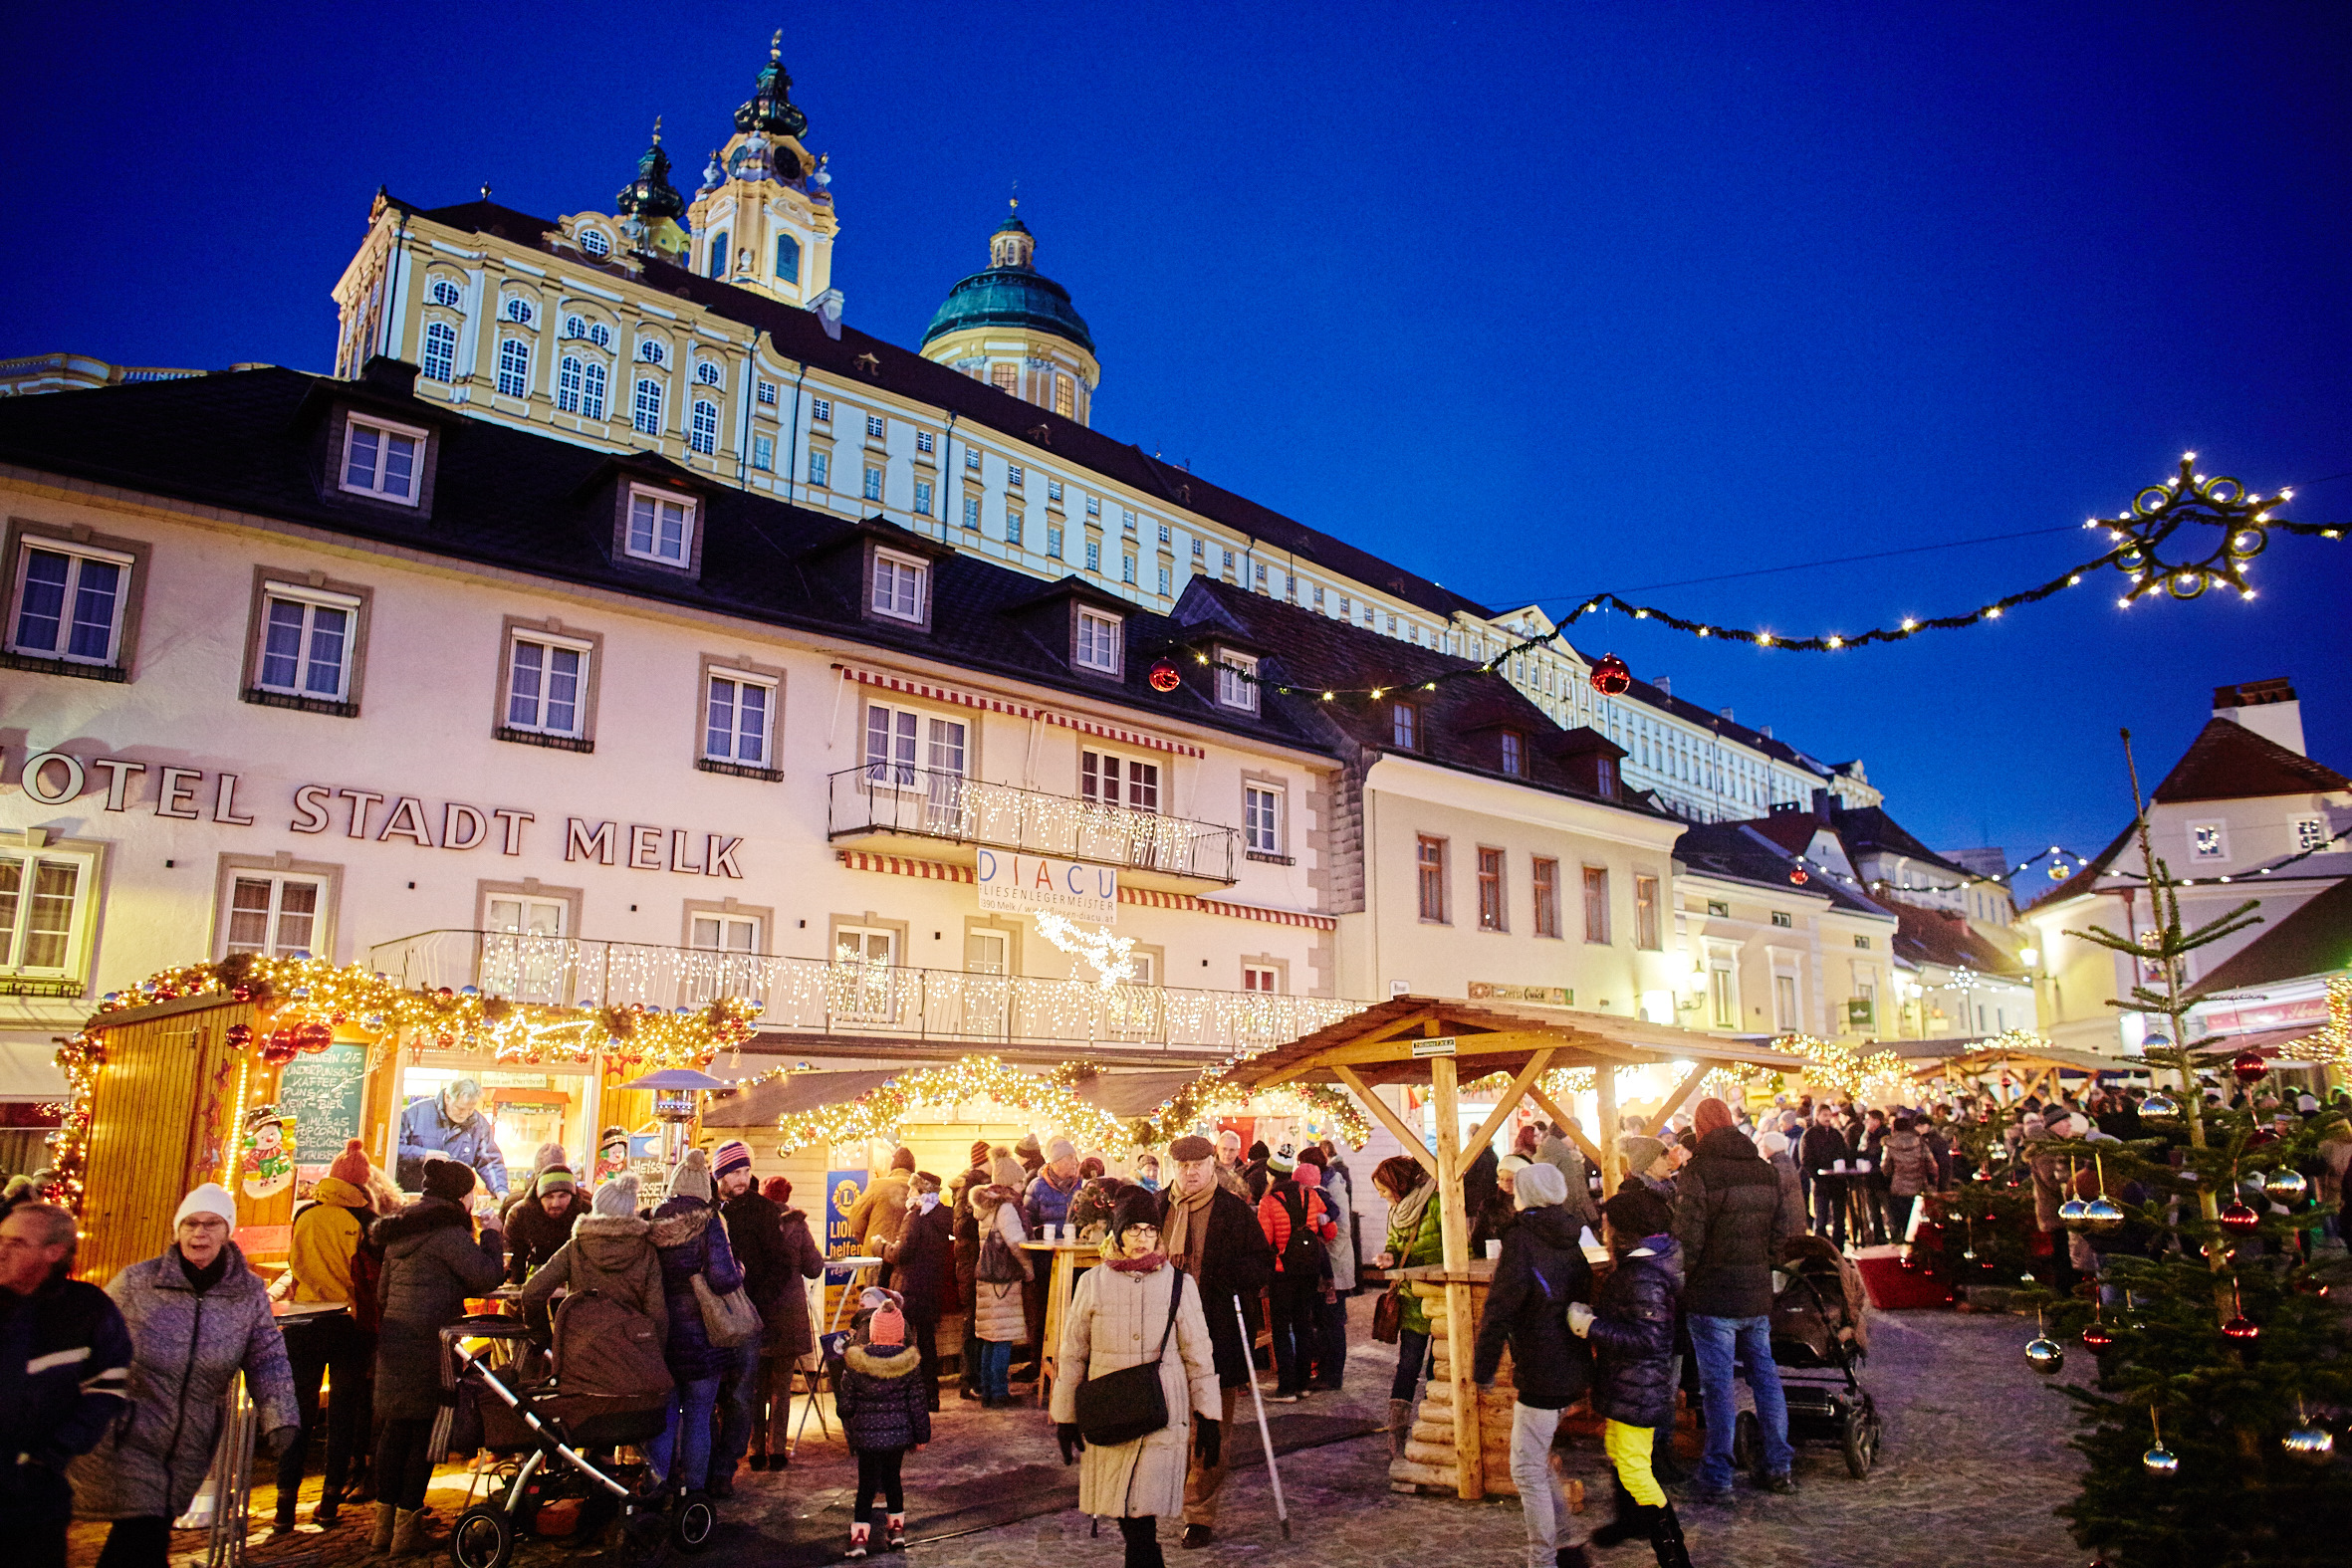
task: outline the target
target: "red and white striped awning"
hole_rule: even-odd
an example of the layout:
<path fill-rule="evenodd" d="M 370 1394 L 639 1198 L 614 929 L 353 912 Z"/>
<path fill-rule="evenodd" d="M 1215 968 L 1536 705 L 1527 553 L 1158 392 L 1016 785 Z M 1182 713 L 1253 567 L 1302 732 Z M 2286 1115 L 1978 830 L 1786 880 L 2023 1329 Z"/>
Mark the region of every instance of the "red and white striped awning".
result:
<path fill-rule="evenodd" d="M 1036 719 L 1121 744 L 1195 758 L 1205 757 L 1205 751 L 1191 744 L 1168 740 L 1097 720 L 925 681 L 910 676 L 842 664 L 837 666 L 845 680 L 911 697 L 1004 714 L 1026 720 Z"/>
<path fill-rule="evenodd" d="M 1336 920 L 1329 916 L 1275 909 L 1185 894 L 1122 885 L 1118 891 L 1118 901 L 1139 906 L 1191 912 L 1323 931 L 1335 931 Z M 840 863 L 850 869 L 969 884 L 976 880 L 975 868 L 931 860 L 849 849 L 835 850 Z"/>

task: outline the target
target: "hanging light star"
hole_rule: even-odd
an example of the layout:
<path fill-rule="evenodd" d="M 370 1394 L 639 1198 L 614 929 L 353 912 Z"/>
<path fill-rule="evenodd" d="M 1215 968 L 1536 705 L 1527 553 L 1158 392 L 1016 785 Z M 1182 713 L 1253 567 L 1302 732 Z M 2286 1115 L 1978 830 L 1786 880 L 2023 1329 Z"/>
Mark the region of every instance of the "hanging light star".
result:
<path fill-rule="evenodd" d="M 2160 588 L 2174 599 L 2194 599 L 2216 584 L 2232 587 L 2248 599 L 2254 592 L 2243 576 L 2244 565 L 2265 549 L 2273 510 L 2293 497 L 2289 489 L 2265 498 L 2252 495 L 2238 479 L 2197 473 L 2194 452 L 2183 454 L 2176 478 L 2140 491 L 2129 513 L 2114 519 L 2093 519 L 2087 526 L 2108 529 L 2120 544 L 2112 561 L 2132 582 L 2122 601 L 2126 604 Z M 2188 527 L 2187 539 L 2199 538 L 2193 525 L 2218 529 L 2220 538 L 2200 560 L 2191 551 L 2167 556 L 2166 549 Z"/>

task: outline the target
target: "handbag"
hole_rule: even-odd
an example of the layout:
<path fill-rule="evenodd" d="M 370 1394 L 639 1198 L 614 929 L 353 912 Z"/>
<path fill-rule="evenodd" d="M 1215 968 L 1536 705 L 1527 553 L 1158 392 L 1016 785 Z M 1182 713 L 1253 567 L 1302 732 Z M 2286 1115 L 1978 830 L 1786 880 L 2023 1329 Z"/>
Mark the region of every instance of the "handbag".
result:
<path fill-rule="evenodd" d="M 698 1272 L 690 1277 L 708 1340 L 718 1348 L 732 1348 L 758 1339 L 765 1324 L 742 1286 L 721 1294 L 712 1288 L 703 1274 Z"/>
<path fill-rule="evenodd" d="M 1404 1280 L 1393 1281 L 1374 1304 L 1371 1320 L 1371 1334 L 1375 1341 L 1388 1344 L 1398 1344 L 1402 1329 Z"/>
<path fill-rule="evenodd" d="M 1171 1421 L 1159 1372 L 1187 1277 L 1181 1268 L 1175 1268 L 1168 1317 L 1155 1358 L 1081 1383 L 1074 1396 L 1077 1425 L 1088 1446 L 1114 1446 L 1131 1442 L 1167 1428 Z"/>

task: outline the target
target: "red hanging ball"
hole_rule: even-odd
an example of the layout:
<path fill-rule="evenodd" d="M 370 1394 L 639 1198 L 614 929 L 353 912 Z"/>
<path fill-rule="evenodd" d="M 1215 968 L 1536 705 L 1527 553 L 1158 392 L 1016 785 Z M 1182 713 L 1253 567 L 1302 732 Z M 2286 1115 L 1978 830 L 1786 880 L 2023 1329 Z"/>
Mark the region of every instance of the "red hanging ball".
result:
<path fill-rule="evenodd" d="M 2219 1222 L 2224 1230 L 2235 1235 L 2250 1234 L 2258 1229 L 2259 1217 L 2254 1210 L 2240 1202 L 2234 1202 L 2222 1210 L 2219 1216 Z"/>
<path fill-rule="evenodd" d="M 1809 874 L 1802 865 L 1791 866 L 1788 877 L 1791 884 L 1801 886 L 1809 881 Z"/>
<path fill-rule="evenodd" d="M 1175 691 L 1181 685 L 1181 673 L 1173 662 L 1163 658 L 1154 662 L 1149 671 L 1149 682 L 1154 690 L 1164 693 Z"/>
<path fill-rule="evenodd" d="M 225 1032 L 226 1042 L 233 1048 L 240 1050 L 245 1048 L 251 1043 L 254 1033 L 252 1026 L 244 1023 L 230 1025 Z"/>
<path fill-rule="evenodd" d="M 2228 1337 L 2237 1340 L 2249 1341 L 2258 1337 L 2260 1332 L 2258 1325 L 2239 1314 L 2225 1322 L 2222 1328 L 2223 1333 Z"/>
<path fill-rule="evenodd" d="M 2232 1061 L 2232 1071 L 2240 1083 L 2252 1083 L 2266 1076 L 2269 1070 L 2267 1062 L 2258 1049 L 2246 1049 L 2235 1054 Z"/>
<path fill-rule="evenodd" d="M 2247 1148 L 2255 1148 L 2279 1141 L 2280 1136 L 2272 1127 L 2256 1127 L 2247 1136 Z"/>
<path fill-rule="evenodd" d="M 2082 1344 L 2095 1351 L 2102 1351 L 2114 1344 L 2114 1336 L 2103 1322 L 2095 1321 L 2083 1328 L 2081 1335 Z"/>
<path fill-rule="evenodd" d="M 1620 696 L 1629 690 L 1632 678 L 1628 667 L 1622 659 L 1613 653 L 1608 653 L 1594 664 L 1589 679 L 1594 690 L 1602 695 L 1611 697 Z"/>
<path fill-rule="evenodd" d="M 294 1031 L 295 1041 L 300 1050 L 314 1053 L 325 1050 L 333 1041 L 333 1028 L 325 1022 L 314 1019 L 300 1024 Z"/>

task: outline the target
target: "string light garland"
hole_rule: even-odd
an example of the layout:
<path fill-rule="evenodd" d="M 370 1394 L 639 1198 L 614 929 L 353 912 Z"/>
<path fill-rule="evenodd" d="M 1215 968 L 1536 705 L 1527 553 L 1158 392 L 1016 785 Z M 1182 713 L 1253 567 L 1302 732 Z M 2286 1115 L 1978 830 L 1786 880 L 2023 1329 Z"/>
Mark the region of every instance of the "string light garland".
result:
<path fill-rule="evenodd" d="M 1781 1034 L 1772 1041 L 1772 1049 L 1806 1060 L 1805 1077 L 1827 1085 L 1852 1099 L 1871 1097 L 1874 1091 L 1890 1091 L 1901 1086 L 1905 1078 L 1903 1061 L 1894 1051 L 1884 1048 L 1866 1052 L 1856 1045 L 1824 1040 L 1802 1032 Z"/>
<path fill-rule="evenodd" d="M 2169 879 L 2172 885 L 2184 887 L 2233 884 L 2284 870 L 2314 855 L 2330 852 L 2341 842 L 2352 837 L 2352 823 L 2299 850 L 2243 872 L 2198 877 L 2173 876 Z M 2148 881 L 2147 874 L 2109 866 L 2097 874 L 2140 883 Z M 2091 870 L 2086 859 L 2073 875 Z"/>
<path fill-rule="evenodd" d="M 1098 984 L 1105 989 L 1131 982 L 1136 976 L 1135 939 L 1118 937 L 1102 929 L 1087 930 L 1061 916 L 1038 910 L 1032 913 L 1039 930 L 1056 949 L 1082 961 L 1095 971 Z"/>
<path fill-rule="evenodd" d="M 2318 1032 L 2280 1046 L 2280 1054 L 2292 1060 L 2317 1063 L 2335 1068 L 2339 1073 L 2352 1071 L 2352 976 L 2339 975 L 2327 979 L 2325 993 L 2328 1021 Z"/>

